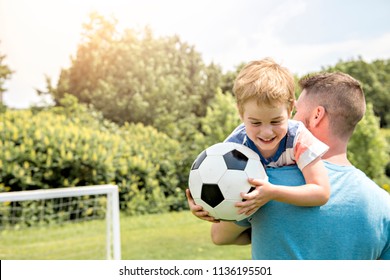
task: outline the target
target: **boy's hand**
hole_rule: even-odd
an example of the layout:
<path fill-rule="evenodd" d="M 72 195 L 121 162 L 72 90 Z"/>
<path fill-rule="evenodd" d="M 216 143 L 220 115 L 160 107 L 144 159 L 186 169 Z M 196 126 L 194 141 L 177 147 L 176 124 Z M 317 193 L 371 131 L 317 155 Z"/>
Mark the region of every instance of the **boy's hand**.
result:
<path fill-rule="evenodd" d="M 261 207 L 271 200 L 273 199 L 273 189 L 274 189 L 272 184 L 265 180 L 259 179 L 248 179 L 248 182 L 256 189 L 249 193 L 241 193 L 241 197 L 246 201 L 236 203 L 235 206 L 240 208 L 238 213 L 242 214 L 245 213 L 246 215 L 250 215 L 254 213 Z"/>
<path fill-rule="evenodd" d="M 196 205 L 194 200 L 192 197 L 189 189 L 186 189 L 186 194 L 188 203 L 192 214 L 201 219 L 207 221 L 215 223 L 219 223 L 220 221 L 211 216 L 209 216 L 209 214 L 207 211 L 203 210 L 203 207 L 199 205 Z"/>

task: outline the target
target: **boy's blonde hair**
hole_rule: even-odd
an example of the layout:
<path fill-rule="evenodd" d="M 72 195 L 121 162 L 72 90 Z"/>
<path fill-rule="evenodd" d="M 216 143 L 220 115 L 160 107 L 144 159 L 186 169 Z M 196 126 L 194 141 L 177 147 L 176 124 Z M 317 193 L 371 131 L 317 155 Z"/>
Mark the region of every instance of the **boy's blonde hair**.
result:
<path fill-rule="evenodd" d="M 250 62 L 241 70 L 236 79 L 233 87 L 233 91 L 235 95 L 238 108 L 240 115 L 243 116 L 243 107 L 246 102 L 250 100 L 256 100 L 258 104 L 265 104 L 272 107 L 279 106 L 285 103 L 290 114 L 293 110 L 295 98 L 294 86 L 295 86 L 293 76 L 288 69 L 279 65 L 270 58 L 266 58 L 264 59 Z"/>

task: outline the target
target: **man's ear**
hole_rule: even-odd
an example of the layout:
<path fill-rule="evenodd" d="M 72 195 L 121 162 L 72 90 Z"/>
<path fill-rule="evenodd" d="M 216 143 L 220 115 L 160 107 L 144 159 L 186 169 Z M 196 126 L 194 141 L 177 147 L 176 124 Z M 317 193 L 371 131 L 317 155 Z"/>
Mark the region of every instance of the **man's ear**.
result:
<path fill-rule="evenodd" d="M 318 124 L 322 121 L 325 116 L 326 111 L 324 107 L 322 106 L 317 106 L 313 112 L 312 119 L 311 118 L 312 123 L 314 126 L 318 126 Z"/>

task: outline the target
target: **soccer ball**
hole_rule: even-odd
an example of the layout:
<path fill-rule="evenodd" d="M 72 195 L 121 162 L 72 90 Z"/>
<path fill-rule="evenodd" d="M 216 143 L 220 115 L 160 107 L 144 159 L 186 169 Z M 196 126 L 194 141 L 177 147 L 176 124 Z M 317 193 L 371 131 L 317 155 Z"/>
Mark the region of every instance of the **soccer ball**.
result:
<path fill-rule="evenodd" d="M 234 206 L 236 202 L 242 201 L 240 194 L 241 192 L 250 193 L 254 188 L 248 183 L 248 178 L 268 179 L 265 171 L 258 155 L 251 149 L 243 145 L 235 143 L 218 143 L 202 151 L 197 157 L 192 165 L 189 176 L 189 188 L 192 196 L 196 204 L 201 205 L 210 215 L 219 220 L 238 221 L 248 217 L 246 214 L 238 214 L 238 208 Z"/>

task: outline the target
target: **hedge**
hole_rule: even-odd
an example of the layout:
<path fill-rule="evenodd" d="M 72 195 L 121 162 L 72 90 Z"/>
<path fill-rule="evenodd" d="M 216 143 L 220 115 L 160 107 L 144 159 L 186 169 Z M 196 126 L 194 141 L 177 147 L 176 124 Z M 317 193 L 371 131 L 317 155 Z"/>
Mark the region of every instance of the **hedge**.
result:
<path fill-rule="evenodd" d="M 186 207 L 184 193 L 180 186 L 177 173 L 181 172 L 182 154 L 179 149 L 179 143 L 151 127 L 146 127 L 140 124 L 128 124 L 116 129 L 101 129 L 95 124 L 89 124 L 76 116 L 71 117 L 51 111 L 34 112 L 30 110 L 8 110 L 0 115 L 0 183 L 0 191 L 15 191 L 106 184 L 115 184 L 119 186 L 120 194 L 121 209 L 130 214 L 159 213 L 171 210 L 179 210 Z"/>

